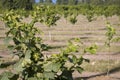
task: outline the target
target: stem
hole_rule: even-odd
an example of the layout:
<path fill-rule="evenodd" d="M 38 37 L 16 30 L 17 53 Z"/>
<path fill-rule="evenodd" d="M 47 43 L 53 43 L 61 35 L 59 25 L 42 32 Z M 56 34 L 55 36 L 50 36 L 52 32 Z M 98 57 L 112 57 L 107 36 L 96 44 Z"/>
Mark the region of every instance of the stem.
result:
<path fill-rule="evenodd" d="M 108 51 L 109 55 L 108 56 L 108 67 L 107 72 L 107 76 L 109 76 L 110 72 L 110 46 L 111 48 L 110 44 L 110 40 L 109 39 L 109 44 Z"/>

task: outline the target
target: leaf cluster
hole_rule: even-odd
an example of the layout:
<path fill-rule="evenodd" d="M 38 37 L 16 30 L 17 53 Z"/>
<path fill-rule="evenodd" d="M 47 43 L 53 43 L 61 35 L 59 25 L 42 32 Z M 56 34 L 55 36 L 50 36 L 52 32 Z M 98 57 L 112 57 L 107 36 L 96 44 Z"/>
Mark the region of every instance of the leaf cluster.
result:
<path fill-rule="evenodd" d="M 54 11 L 51 10 L 49 6 L 45 7 L 37 7 L 35 11 L 33 12 L 31 12 L 30 16 L 32 17 L 32 21 L 30 23 L 26 23 L 21 20 L 24 18 L 24 17 L 16 11 L 12 10 L 6 13 L 2 16 L 2 19 L 6 25 L 6 26 L 8 29 L 7 33 L 6 31 L 6 36 L 5 40 L 12 54 L 15 56 L 17 55 L 19 58 L 19 60 L 13 66 L 13 68 L 15 72 L 6 72 L 2 74 L 0 79 L 3 80 L 73 80 L 72 74 L 76 69 L 80 74 L 83 70 L 83 69 L 80 65 L 85 61 L 89 62 L 89 60 L 84 58 L 83 59 L 82 53 L 78 58 L 75 53 L 79 51 L 79 45 L 75 44 L 71 41 L 69 41 L 68 45 L 69 46 L 62 50 L 61 49 L 61 53 L 57 54 L 53 54 L 50 56 L 43 54 L 43 50 L 44 52 L 46 50 L 46 46 L 47 45 L 43 44 L 42 38 L 38 36 L 39 32 L 40 34 L 41 32 L 38 28 L 34 26 L 36 22 L 40 22 L 45 24 L 49 26 L 55 25 L 56 22 L 59 18 L 59 14 L 58 14 Z M 96 52 L 96 48 L 94 45 L 93 47 L 87 48 L 85 53 L 87 52 L 94 53 Z M 79 39 L 75 39 L 75 41 L 79 42 Z M 13 43 L 11 44 L 8 42 L 12 41 Z"/>

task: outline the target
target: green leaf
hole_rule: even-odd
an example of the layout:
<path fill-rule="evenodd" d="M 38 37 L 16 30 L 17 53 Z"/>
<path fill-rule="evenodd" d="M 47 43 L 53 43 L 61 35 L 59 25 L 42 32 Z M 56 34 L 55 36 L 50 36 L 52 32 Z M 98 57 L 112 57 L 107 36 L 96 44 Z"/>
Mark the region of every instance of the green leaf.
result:
<path fill-rule="evenodd" d="M 107 30 L 106 35 L 108 39 L 108 40 L 112 40 L 113 37 L 116 33 L 116 31 L 114 27 L 111 27 L 113 26 L 109 23 L 107 23 L 106 27 L 107 25 Z"/>
<path fill-rule="evenodd" d="M 118 38 L 115 38 L 111 41 L 114 42 L 120 42 L 120 37 L 116 37 Z"/>
<path fill-rule="evenodd" d="M 1 76 L 0 80 L 12 80 L 10 78 L 15 75 L 11 72 L 5 72 L 1 74 Z"/>
<path fill-rule="evenodd" d="M 84 57 L 84 61 L 89 63 L 91 61 L 89 59 L 85 59 Z"/>
<path fill-rule="evenodd" d="M 1 80 L 11 80 L 5 75 L 3 76 L 2 76 Z"/>
<path fill-rule="evenodd" d="M 80 73 L 82 73 L 83 70 L 85 70 L 81 67 L 77 66 L 75 69 Z"/>
<path fill-rule="evenodd" d="M 52 71 L 57 72 L 61 66 L 62 65 L 58 62 L 59 63 L 49 62 L 46 64 L 45 63 L 43 67 L 45 71 Z"/>
<path fill-rule="evenodd" d="M 77 58 L 74 54 L 72 57 L 73 63 L 76 63 L 77 62 Z"/>
<path fill-rule="evenodd" d="M 82 57 L 80 57 L 77 63 L 79 64 L 77 65 L 81 65 L 83 62 L 84 58 Z"/>
<path fill-rule="evenodd" d="M 73 72 L 69 71 L 65 70 L 66 71 L 63 71 L 62 75 L 61 75 L 63 80 L 73 80 L 72 73 Z"/>
<path fill-rule="evenodd" d="M 35 44 L 36 47 L 40 49 L 41 48 L 41 44 Z"/>
<path fill-rule="evenodd" d="M 43 75 L 44 73 L 44 77 L 50 80 L 50 79 L 54 79 L 55 77 L 55 76 L 54 72 L 44 72 Z"/>
<path fill-rule="evenodd" d="M 53 71 L 56 72 L 58 72 L 59 68 L 60 70 L 61 64 L 59 62 L 57 63 L 52 64 L 55 65 L 53 67 Z"/>
<path fill-rule="evenodd" d="M 76 17 L 78 16 L 74 15 L 70 15 L 69 20 L 72 24 L 75 24 L 77 21 Z"/>
<path fill-rule="evenodd" d="M 68 46 L 66 49 L 66 53 L 74 52 L 78 52 L 78 45 L 73 44 L 71 41 L 69 41 Z"/>
<path fill-rule="evenodd" d="M 45 63 L 43 67 L 45 71 L 52 71 L 53 70 L 52 66 L 52 62 L 48 62 L 46 65 Z"/>
<path fill-rule="evenodd" d="M 17 80 L 19 78 L 19 74 L 13 74 L 15 75 L 11 77 L 10 80 Z"/>
<path fill-rule="evenodd" d="M 31 57 L 31 51 L 29 50 L 27 50 L 25 54 L 25 59 L 30 59 Z"/>
<path fill-rule="evenodd" d="M 97 51 L 97 45 L 93 45 L 89 47 L 84 50 L 85 53 L 88 52 L 92 54 L 95 54 Z"/>
<path fill-rule="evenodd" d="M 75 38 L 74 41 L 77 42 L 81 42 L 81 39 L 79 38 Z"/>
<path fill-rule="evenodd" d="M 39 78 L 43 78 L 43 76 L 44 78 L 43 73 L 37 73 L 37 77 Z"/>
<path fill-rule="evenodd" d="M 21 58 L 14 66 L 15 71 L 18 72 L 18 73 L 23 71 L 24 69 L 22 65 L 23 59 Z"/>
<path fill-rule="evenodd" d="M 10 46 L 9 44 L 8 49 L 11 51 L 15 49 L 15 46 L 11 45 Z"/>

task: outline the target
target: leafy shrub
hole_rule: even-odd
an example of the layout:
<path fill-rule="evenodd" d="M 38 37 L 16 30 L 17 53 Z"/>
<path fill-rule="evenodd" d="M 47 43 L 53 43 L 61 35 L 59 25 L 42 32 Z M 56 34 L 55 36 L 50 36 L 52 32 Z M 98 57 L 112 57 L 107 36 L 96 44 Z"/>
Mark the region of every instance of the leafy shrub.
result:
<path fill-rule="evenodd" d="M 80 47 L 80 45 L 74 44 L 74 41 L 69 41 L 68 46 L 64 49 L 58 54 L 53 54 L 49 56 L 42 53 L 45 49 L 46 51 L 45 46 L 46 48 L 45 44 L 41 43 L 43 42 L 41 37 L 35 36 L 42 32 L 38 28 L 34 27 L 34 25 L 36 22 L 40 22 L 44 23 L 49 26 L 55 25 L 55 23 L 59 18 L 58 13 L 55 12 L 51 10 L 50 9 L 49 7 L 45 7 L 41 8 L 37 7 L 35 11 L 31 13 L 32 19 L 33 20 L 29 23 L 26 23 L 22 21 L 23 16 L 19 15 L 18 12 L 12 10 L 7 13 L 3 15 L 2 19 L 5 23 L 7 28 L 8 28 L 8 32 L 6 32 L 6 36 L 5 41 L 10 42 L 8 41 L 12 41 L 15 43 L 11 44 L 8 44 L 8 48 L 11 50 L 13 55 L 17 55 L 19 58 L 19 60 L 12 66 L 15 68 L 13 68 L 15 72 L 6 72 L 2 74 L 0 79 L 3 80 L 73 80 L 72 74 L 75 70 L 79 72 L 80 74 L 83 70 L 83 69 L 80 65 L 85 61 L 89 62 L 89 60 L 84 58 L 83 59 L 83 54 L 89 52 L 93 54 L 95 53 L 97 48 L 96 45 L 91 46 L 85 49 L 82 55 L 76 56 L 75 52 L 78 52 Z M 75 39 L 76 43 L 79 43 L 81 41 L 79 39 Z M 43 13 L 44 12 L 46 13 Z"/>

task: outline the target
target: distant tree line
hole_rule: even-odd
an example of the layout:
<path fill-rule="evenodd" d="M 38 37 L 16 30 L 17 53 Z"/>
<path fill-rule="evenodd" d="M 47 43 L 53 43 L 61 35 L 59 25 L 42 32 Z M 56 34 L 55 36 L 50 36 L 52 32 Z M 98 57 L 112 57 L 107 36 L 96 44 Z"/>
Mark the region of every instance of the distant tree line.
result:
<path fill-rule="evenodd" d="M 35 4 L 35 0 L 0 0 L 0 2 L 2 6 L 2 8 L 15 9 L 21 8 L 25 8 L 27 10 L 31 10 L 33 7 L 34 2 Z"/>
<path fill-rule="evenodd" d="M 112 5 L 112 4 L 116 5 L 120 5 L 120 0 L 56 0 L 56 3 L 54 4 L 59 5 L 74 5 L 85 4 L 100 5 Z M 33 8 L 33 4 L 35 4 L 35 0 L 0 0 L 0 8 L 4 8 L 13 9 L 23 8 L 27 10 L 31 10 Z M 51 0 L 40 0 L 39 3 L 36 4 L 44 4 L 48 5 L 53 4 L 53 1 Z"/>
<path fill-rule="evenodd" d="M 73 5 L 86 4 L 100 5 L 110 5 L 115 4 L 116 5 L 120 5 L 120 0 L 56 0 L 56 4 L 61 5 Z M 40 0 L 40 3 L 45 3 L 49 4 L 53 3 L 52 0 Z"/>

